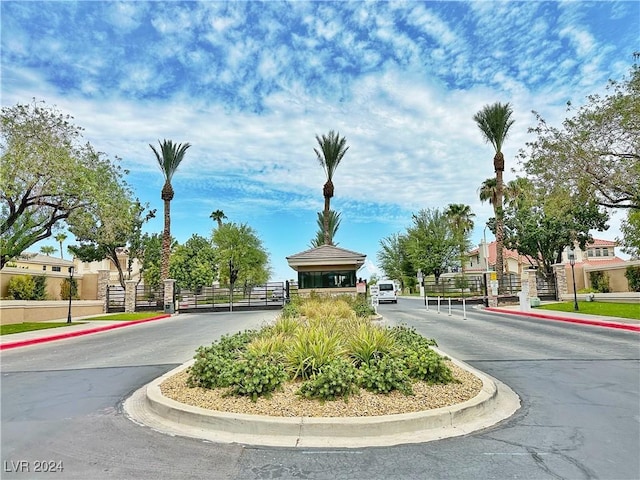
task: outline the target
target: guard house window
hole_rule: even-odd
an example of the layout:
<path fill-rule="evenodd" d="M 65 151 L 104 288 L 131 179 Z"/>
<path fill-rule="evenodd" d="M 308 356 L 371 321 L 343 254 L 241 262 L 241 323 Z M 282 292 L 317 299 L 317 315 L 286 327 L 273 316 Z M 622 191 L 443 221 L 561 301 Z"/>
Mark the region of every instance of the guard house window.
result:
<path fill-rule="evenodd" d="M 339 271 L 299 272 L 298 275 L 299 288 L 305 289 L 334 288 L 356 287 L 356 273 L 354 269 L 350 271 Z"/>
<path fill-rule="evenodd" d="M 52 266 L 52 271 L 55 272 L 61 272 L 61 267 L 59 266 Z"/>

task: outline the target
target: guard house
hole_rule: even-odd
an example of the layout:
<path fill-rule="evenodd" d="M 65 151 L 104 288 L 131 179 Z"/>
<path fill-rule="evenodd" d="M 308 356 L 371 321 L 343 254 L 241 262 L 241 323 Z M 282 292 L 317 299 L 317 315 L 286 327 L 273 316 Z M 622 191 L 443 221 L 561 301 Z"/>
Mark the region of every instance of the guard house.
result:
<path fill-rule="evenodd" d="M 323 245 L 286 257 L 290 267 L 298 272 L 298 292 L 304 294 L 313 291 L 320 293 L 343 293 L 356 294 L 357 277 L 356 273 L 365 262 L 366 255 L 331 245 Z"/>

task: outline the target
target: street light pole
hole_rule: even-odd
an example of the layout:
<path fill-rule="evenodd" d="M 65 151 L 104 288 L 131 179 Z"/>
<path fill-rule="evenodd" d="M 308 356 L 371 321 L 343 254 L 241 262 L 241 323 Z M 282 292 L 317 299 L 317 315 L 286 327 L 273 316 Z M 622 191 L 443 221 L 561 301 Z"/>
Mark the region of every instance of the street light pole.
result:
<path fill-rule="evenodd" d="M 73 281 L 74 267 L 70 265 L 69 270 L 69 300 L 68 313 L 67 324 L 73 323 L 72 322 L 71 314 L 72 300 L 72 291 Z"/>
<path fill-rule="evenodd" d="M 575 252 L 573 247 L 571 247 L 568 254 L 569 262 L 571 266 L 573 283 L 574 303 L 574 310 L 577 311 L 579 310 L 577 299 L 577 295 L 576 286 L 574 266 L 575 264 Z"/>

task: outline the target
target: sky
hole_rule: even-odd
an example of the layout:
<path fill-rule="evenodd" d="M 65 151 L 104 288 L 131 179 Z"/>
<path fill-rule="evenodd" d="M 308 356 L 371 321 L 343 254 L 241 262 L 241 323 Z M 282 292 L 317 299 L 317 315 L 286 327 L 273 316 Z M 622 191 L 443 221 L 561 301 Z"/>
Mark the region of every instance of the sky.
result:
<path fill-rule="evenodd" d="M 415 1 L 367 2 L 281 2 L 1 1 L 1 106 L 41 100 L 74 117 L 75 124 L 84 128 L 84 139 L 111 158 L 119 157 L 136 196 L 159 213 L 144 229 L 148 232 L 162 232 L 162 175 L 149 145 L 165 139 L 192 144 L 172 181 L 175 196 L 171 204 L 171 234 L 182 244 L 193 234 L 209 237 L 215 225 L 209 214 L 222 209 L 229 221 L 251 225 L 269 253 L 273 281 L 296 278 L 285 257 L 308 249 L 317 229 L 317 212 L 322 210 L 325 173 L 315 157 L 316 137 L 333 130 L 345 137 L 350 148 L 334 174 L 335 195 L 330 206 L 341 214 L 342 221 L 334 241 L 341 247 L 368 255 L 359 276 L 382 275 L 377 260 L 381 240 L 410 227 L 412 213 L 455 203 L 468 204 L 476 215 L 472 243 L 493 239 L 485 224 L 493 214 L 491 205 L 479 203 L 478 187 L 493 174 L 492 145 L 485 143 L 472 117 L 486 104 L 510 102 L 515 123 L 503 147 L 506 162 L 505 181 L 515 178 L 519 170 L 518 153 L 532 137 L 527 130 L 536 124 L 533 109 L 556 127 L 567 117 L 566 104 L 581 105 L 589 94 L 602 93 L 609 79 L 624 79 L 640 46 L 640 1 L 419 2 Z M 614 216 L 607 232 L 593 232 L 596 238 L 615 240 L 619 235 L 619 216 Z M 58 245 L 52 238 L 30 248 L 36 252 L 41 245 Z"/>

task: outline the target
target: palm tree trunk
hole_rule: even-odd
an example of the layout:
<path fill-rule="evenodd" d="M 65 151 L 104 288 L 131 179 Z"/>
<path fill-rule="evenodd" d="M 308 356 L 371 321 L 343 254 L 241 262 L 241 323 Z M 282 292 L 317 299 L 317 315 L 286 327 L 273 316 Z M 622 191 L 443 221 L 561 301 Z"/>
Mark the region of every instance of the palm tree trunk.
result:
<path fill-rule="evenodd" d="M 332 243 L 330 239 L 329 228 L 330 201 L 330 197 L 325 196 L 324 207 L 323 223 L 324 243 L 325 245 L 329 245 Z"/>
<path fill-rule="evenodd" d="M 501 284 L 504 271 L 504 260 L 503 256 L 504 240 L 504 227 L 503 194 L 503 174 L 502 170 L 496 169 L 496 205 L 494 205 L 496 216 L 496 271 L 499 284 Z"/>
<path fill-rule="evenodd" d="M 161 272 L 161 280 L 163 281 L 169 278 L 169 267 L 170 245 L 171 240 L 170 227 L 170 200 L 164 200 L 164 227 L 162 239 L 162 249 Z"/>

